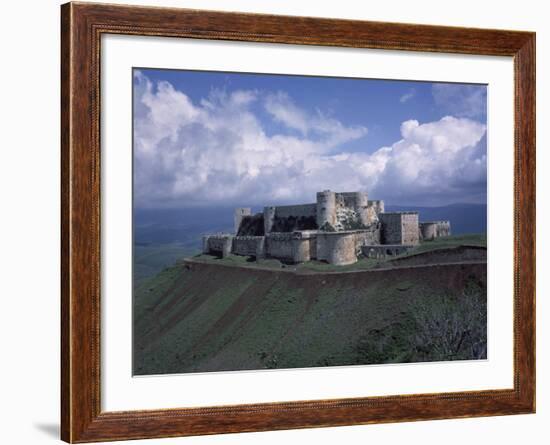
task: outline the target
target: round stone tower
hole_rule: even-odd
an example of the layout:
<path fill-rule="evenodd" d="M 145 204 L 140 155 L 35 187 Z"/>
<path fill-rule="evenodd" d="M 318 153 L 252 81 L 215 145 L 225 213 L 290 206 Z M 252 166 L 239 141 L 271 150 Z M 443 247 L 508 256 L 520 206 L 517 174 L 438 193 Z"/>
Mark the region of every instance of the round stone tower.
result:
<path fill-rule="evenodd" d="M 369 225 L 371 221 L 370 222 L 368 207 L 368 193 L 359 191 L 355 193 L 355 211 L 360 221 L 364 226 Z"/>
<path fill-rule="evenodd" d="M 316 213 L 317 225 L 320 230 L 327 222 L 334 228 L 336 224 L 336 196 L 335 192 L 331 192 L 330 190 L 326 190 L 322 192 L 317 192 L 317 211 Z"/>

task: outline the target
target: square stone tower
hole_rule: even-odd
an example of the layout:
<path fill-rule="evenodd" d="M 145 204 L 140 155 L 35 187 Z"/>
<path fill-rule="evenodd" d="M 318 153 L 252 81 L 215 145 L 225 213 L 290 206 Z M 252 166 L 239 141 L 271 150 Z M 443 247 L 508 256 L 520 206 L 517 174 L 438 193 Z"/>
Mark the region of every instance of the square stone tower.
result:
<path fill-rule="evenodd" d="M 382 244 L 405 245 L 417 245 L 419 242 L 419 227 L 418 212 L 390 212 L 388 213 L 380 213 L 379 218 L 382 224 Z"/>
<path fill-rule="evenodd" d="M 236 208 L 234 211 L 234 233 L 237 234 L 239 230 L 242 219 L 246 216 L 251 216 L 251 208 Z"/>

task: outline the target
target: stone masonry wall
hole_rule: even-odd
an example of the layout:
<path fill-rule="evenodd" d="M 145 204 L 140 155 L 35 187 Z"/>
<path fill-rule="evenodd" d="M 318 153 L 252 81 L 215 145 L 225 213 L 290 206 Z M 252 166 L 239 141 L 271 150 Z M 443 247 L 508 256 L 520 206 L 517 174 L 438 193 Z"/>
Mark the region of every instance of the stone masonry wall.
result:
<path fill-rule="evenodd" d="M 263 258 L 265 255 L 264 243 L 265 237 L 261 236 L 238 236 L 233 239 L 232 249 L 232 253 L 238 255 L 249 256 L 253 256 L 257 258 Z"/>
<path fill-rule="evenodd" d="M 445 236 L 450 236 L 451 234 L 451 226 L 450 221 L 438 221 L 436 222 L 437 226 L 437 235 L 438 237 Z"/>
<path fill-rule="evenodd" d="M 251 214 L 251 208 L 236 208 L 234 211 L 234 234 L 238 234 L 241 223 L 244 217 L 252 215 Z"/>
<path fill-rule="evenodd" d="M 424 222 L 419 224 L 419 234 L 421 239 L 426 240 L 432 240 L 436 238 L 437 236 L 437 224 L 433 222 Z"/>
<path fill-rule="evenodd" d="M 352 231 L 348 232 L 320 232 L 317 237 L 317 260 L 324 260 L 331 264 L 338 265 L 345 265 L 357 262 L 356 241 L 356 233 Z"/>
<path fill-rule="evenodd" d="M 382 234 L 381 238 L 382 244 L 401 244 L 402 237 L 401 228 L 401 214 L 397 213 L 382 213 L 378 215 L 382 225 Z"/>
<path fill-rule="evenodd" d="M 285 260 L 293 260 L 294 255 L 292 243 L 292 233 L 278 233 L 272 232 L 266 236 L 265 244 L 267 254 L 269 256 Z"/>
<path fill-rule="evenodd" d="M 231 235 L 207 235 L 203 237 L 203 253 L 211 253 L 220 255 L 224 257 L 228 256 L 231 252 L 232 248 L 233 236 Z"/>
<path fill-rule="evenodd" d="M 281 233 L 273 232 L 265 237 L 265 256 L 280 259 L 284 261 L 289 261 L 295 263 L 305 262 L 316 258 L 316 231 L 303 231 L 305 232 Z"/>
<path fill-rule="evenodd" d="M 356 234 L 356 242 L 358 253 L 360 250 L 360 246 L 365 245 L 376 245 L 381 243 L 381 224 L 372 224 L 368 229 L 359 231 Z"/>
<path fill-rule="evenodd" d="M 383 244 L 397 244 L 414 245 L 419 243 L 419 236 L 418 212 L 393 212 L 389 213 L 380 213 L 379 218 L 382 224 L 382 235 L 381 240 Z"/>
<path fill-rule="evenodd" d="M 402 237 L 401 244 L 408 245 L 417 245 L 419 242 L 419 229 L 418 212 L 407 212 L 403 213 L 402 220 Z"/>
<path fill-rule="evenodd" d="M 316 216 L 317 203 L 313 203 L 311 204 L 294 205 L 282 206 L 276 206 L 275 211 L 275 216 L 280 218 L 291 217 L 303 217 Z"/>
<path fill-rule="evenodd" d="M 430 222 L 423 222 L 419 223 L 419 234 L 421 239 L 426 240 L 432 240 L 439 237 L 444 236 L 450 236 L 451 232 L 450 221 L 434 221 Z"/>
<path fill-rule="evenodd" d="M 290 231 L 302 228 L 303 224 L 307 229 L 315 228 L 317 204 L 304 204 L 302 205 L 274 206 L 264 207 L 263 215 L 264 221 L 264 233 L 266 234 L 272 231 Z M 290 230 L 280 230 L 286 227 Z"/>

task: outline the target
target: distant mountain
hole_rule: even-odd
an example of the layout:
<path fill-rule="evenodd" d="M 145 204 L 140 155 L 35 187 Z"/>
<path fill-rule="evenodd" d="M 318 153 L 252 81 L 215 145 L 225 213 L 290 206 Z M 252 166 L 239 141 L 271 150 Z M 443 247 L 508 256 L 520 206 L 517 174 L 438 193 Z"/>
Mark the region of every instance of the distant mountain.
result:
<path fill-rule="evenodd" d="M 178 243 L 186 245 L 191 244 L 200 246 L 201 235 L 207 233 L 227 232 L 233 230 L 233 208 L 198 208 L 196 209 L 134 209 L 134 243 L 141 244 L 159 243 L 161 244 Z"/>
<path fill-rule="evenodd" d="M 385 205 L 385 211 L 405 211 L 407 210 L 419 212 L 419 220 L 422 222 L 426 221 L 447 220 L 451 221 L 451 228 L 452 234 L 456 235 L 470 233 L 486 233 L 487 229 L 487 208 L 486 204 L 453 204 L 448 206 L 434 207 L 404 206 Z"/>
<path fill-rule="evenodd" d="M 233 232 L 233 208 L 197 208 L 195 209 L 161 209 L 151 210 L 135 209 L 134 214 L 134 241 L 137 245 L 178 243 L 185 246 L 200 248 L 201 235 L 206 233 Z M 386 211 L 418 211 L 420 221 L 444 220 L 451 220 L 452 234 L 483 233 L 487 231 L 487 212 L 486 205 L 472 204 L 454 204 L 448 206 L 434 207 L 386 205 Z"/>

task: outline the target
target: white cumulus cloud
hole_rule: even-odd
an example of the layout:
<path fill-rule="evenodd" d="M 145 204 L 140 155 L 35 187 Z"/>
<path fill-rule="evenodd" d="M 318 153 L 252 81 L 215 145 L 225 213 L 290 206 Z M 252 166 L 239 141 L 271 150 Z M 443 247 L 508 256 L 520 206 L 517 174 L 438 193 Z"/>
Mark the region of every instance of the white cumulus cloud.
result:
<path fill-rule="evenodd" d="M 297 105 L 287 93 L 240 90 L 230 92 L 215 90 L 196 104 L 182 91 L 176 89 L 168 82 L 153 83 L 143 73 L 136 71 L 134 85 L 134 194 L 137 207 L 188 207 L 204 205 L 232 206 L 239 205 L 267 205 L 273 203 L 313 202 L 317 190 L 331 189 L 339 191 L 368 190 L 372 198 L 400 204 L 443 203 L 483 199 L 486 170 L 485 125 L 465 117 L 446 117 L 438 121 L 426 123 L 411 120 L 401 123 L 401 140 L 370 153 L 346 151 L 346 144 L 367 136 L 366 126 L 349 126 L 316 110 L 307 110 Z M 267 118 L 283 129 L 273 134 L 266 130 Z"/>
<path fill-rule="evenodd" d="M 407 202 L 441 204 L 453 202 L 475 202 L 484 201 L 486 178 L 486 144 L 485 140 L 486 126 L 470 119 L 447 116 L 438 121 L 422 124 L 414 120 L 405 121 L 401 126 L 402 139 L 391 146 L 383 149 L 385 162 L 377 177 L 374 190 L 392 202 L 407 204 Z"/>

